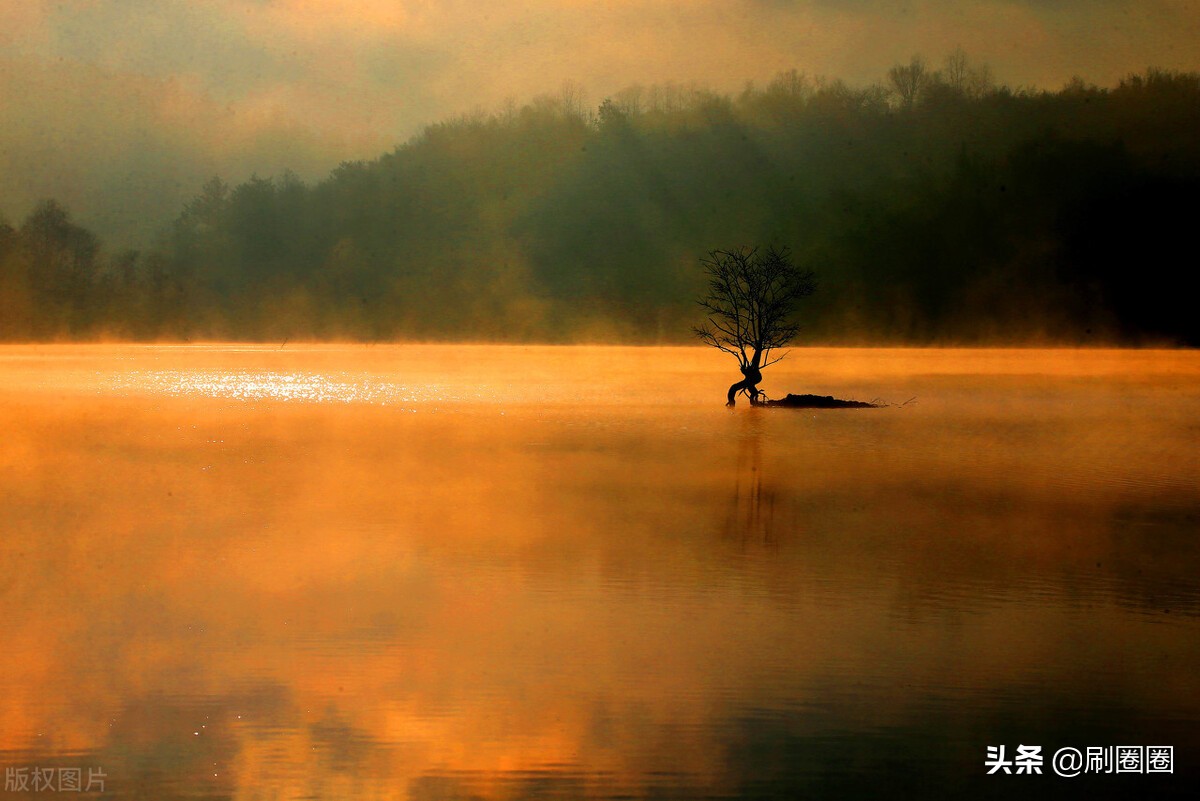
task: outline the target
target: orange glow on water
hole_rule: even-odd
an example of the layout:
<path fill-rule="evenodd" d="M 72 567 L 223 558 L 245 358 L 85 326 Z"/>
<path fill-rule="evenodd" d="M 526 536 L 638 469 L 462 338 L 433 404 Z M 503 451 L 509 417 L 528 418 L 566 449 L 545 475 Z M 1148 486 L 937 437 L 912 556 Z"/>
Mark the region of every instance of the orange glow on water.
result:
<path fill-rule="evenodd" d="M 1194 529 L 1200 463 L 1193 447 L 1200 361 L 1193 353 L 1100 352 L 798 351 L 767 375 L 767 389 L 918 402 L 869 412 L 724 409 L 721 400 L 733 366 L 698 349 L 373 347 L 110 347 L 0 348 L 0 493 L 6 520 L 3 553 L 0 746 L 16 760 L 102 763 L 115 783 L 137 777 L 166 793 L 183 786 L 223 792 L 354 797 L 393 790 L 509 798 L 534 779 L 568 782 L 579 797 L 651 793 L 656 781 L 733 794 L 738 783 L 722 755 L 743 716 L 761 714 L 799 737 L 917 725 L 949 704 L 1005 715 L 997 689 L 1035 682 L 1060 703 L 1136 708 L 1150 718 L 1200 719 L 1200 698 L 1188 667 L 1200 660 Z M 161 774 L 138 773 L 149 758 Z"/>

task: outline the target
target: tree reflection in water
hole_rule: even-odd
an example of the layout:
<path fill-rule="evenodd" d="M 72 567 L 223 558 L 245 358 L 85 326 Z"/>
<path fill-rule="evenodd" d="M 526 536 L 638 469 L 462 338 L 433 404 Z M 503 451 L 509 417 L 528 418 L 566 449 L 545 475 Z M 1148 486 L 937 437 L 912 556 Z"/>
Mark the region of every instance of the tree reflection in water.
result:
<path fill-rule="evenodd" d="M 763 457 L 763 419 L 756 410 L 741 416 L 734 486 L 725 525 L 725 535 L 746 544 L 777 545 L 777 515 L 778 489 L 769 476 Z"/>

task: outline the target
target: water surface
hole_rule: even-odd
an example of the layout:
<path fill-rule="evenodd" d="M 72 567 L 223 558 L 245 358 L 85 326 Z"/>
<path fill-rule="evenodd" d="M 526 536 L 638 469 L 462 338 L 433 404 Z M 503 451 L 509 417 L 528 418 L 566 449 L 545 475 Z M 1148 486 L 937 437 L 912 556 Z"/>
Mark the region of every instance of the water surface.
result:
<path fill-rule="evenodd" d="M 0 632 L 0 764 L 104 770 L 106 796 L 155 798 L 670 798 L 1170 796 L 1196 775 L 1200 719 L 1199 356 L 1169 351 L 798 350 L 766 374 L 769 394 L 812 392 L 895 404 L 878 410 L 724 409 L 724 388 L 738 377 L 732 361 L 698 348 L 19 346 L 0 348 Z M 986 746 L 1043 746 L 1174 745 L 1174 775 L 1089 777 L 985 776 Z"/>

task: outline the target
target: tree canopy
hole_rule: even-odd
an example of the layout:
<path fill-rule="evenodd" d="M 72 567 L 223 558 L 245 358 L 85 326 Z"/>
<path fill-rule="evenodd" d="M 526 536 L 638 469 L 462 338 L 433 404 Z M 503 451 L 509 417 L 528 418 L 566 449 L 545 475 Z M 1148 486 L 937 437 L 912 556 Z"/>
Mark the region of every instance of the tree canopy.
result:
<path fill-rule="evenodd" d="M 700 340 L 736 357 L 743 369 L 753 365 L 762 369 L 783 357 L 771 358 L 771 351 L 792 341 L 800 327 L 793 317 L 797 302 L 815 291 L 816 283 L 812 273 L 793 264 L 788 250 L 770 247 L 765 250 L 744 247 L 728 251 L 712 251 L 701 263 L 708 278 L 708 293 L 698 301 L 707 313 L 707 321 L 693 330 Z"/>

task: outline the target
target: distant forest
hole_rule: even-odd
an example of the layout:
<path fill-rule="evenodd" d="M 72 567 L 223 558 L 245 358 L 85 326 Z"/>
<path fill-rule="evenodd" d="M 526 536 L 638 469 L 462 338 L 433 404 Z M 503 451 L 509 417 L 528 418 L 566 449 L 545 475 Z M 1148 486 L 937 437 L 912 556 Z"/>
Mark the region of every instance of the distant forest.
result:
<path fill-rule="evenodd" d="M 684 87 L 630 88 L 589 109 L 573 91 L 433 125 L 374 161 L 344 163 L 319 183 L 307 184 L 288 174 L 230 186 L 213 178 L 150 249 L 111 254 L 56 201 L 43 201 L 16 227 L 0 219 L 0 339 L 265 340 L 307 339 L 685 342 L 700 313 L 694 302 L 705 281 L 697 261 L 708 251 L 747 245 L 783 245 L 818 277 L 819 291 L 802 307 L 802 342 L 1200 344 L 1200 315 L 1185 288 L 1198 264 L 1195 229 L 1200 218 L 1200 75 L 1151 70 L 1104 89 L 1075 81 L 1056 92 L 1005 88 L 957 52 L 935 70 L 918 59 L 892 69 L 883 83 L 860 89 L 791 72 L 732 96 Z"/>

